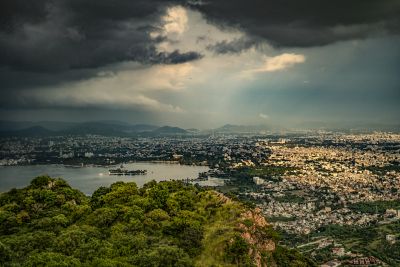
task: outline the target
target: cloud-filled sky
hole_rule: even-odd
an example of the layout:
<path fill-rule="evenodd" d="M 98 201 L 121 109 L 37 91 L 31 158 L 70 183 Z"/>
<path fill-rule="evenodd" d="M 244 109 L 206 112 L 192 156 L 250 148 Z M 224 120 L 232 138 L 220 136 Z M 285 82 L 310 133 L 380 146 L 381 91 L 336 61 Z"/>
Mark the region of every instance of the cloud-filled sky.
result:
<path fill-rule="evenodd" d="M 304 122 L 340 122 L 399 123 L 400 109 L 400 0 L 340 0 L 336 1 L 298 0 L 203 1 L 121 0 L 58 0 L 5 0 L 0 3 L 0 120 L 60 120 L 67 121 L 106 120 L 119 120 L 137 123 L 169 124 L 184 127 L 211 128 L 227 123 L 242 124 L 277 124 L 287 126 L 295 126 Z"/>

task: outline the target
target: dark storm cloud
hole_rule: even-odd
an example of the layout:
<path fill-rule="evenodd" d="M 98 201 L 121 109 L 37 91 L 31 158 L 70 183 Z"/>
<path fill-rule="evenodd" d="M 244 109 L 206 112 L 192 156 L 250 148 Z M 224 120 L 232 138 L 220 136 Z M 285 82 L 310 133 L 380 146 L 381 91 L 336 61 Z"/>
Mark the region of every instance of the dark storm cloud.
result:
<path fill-rule="evenodd" d="M 158 62 L 162 62 L 166 64 L 177 64 L 195 60 L 199 59 L 203 56 L 200 53 L 194 52 L 180 53 L 178 49 L 173 52 L 169 53 L 159 53 L 155 61 Z"/>
<path fill-rule="evenodd" d="M 146 64 L 175 64 L 197 59 L 202 56 L 196 52 L 181 53 L 177 51 L 170 53 L 161 53 L 156 50 L 157 43 L 163 41 L 163 37 L 151 38 L 149 34 L 160 26 L 162 16 L 173 1 L 141 0 L 121 0 L 117 1 L 99 0 L 95 1 L 87 0 L 37 0 L 33 1 L 19 0 L 5 0 L 0 2 L 0 73 L 1 93 L 2 97 L 18 94 L 10 91 L 14 89 L 47 86 L 70 81 L 78 80 L 93 76 L 97 73 L 96 69 L 110 64 L 128 61 L 136 61 Z"/>
<path fill-rule="evenodd" d="M 43 20 L 47 16 L 46 6 L 50 1 L 46 0 L 28 1 L 20 0 L 5 0 L 0 3 L 0 29 L 3 31 L 11 31 L 22 24 L 27 23 L 37 23 Z"/>
<path fill-rule="evenodd" d="M 179 55 L 177 51 L 170 55 L 160 55 L 156 52 L 155 44 L 163 39 L 154 40 L 148 35 L 159 24 L 160 16 L 164 12 L 167 5 L 165 1 L 130 1 L 126 0 L 114 1 L 99 0 L 94 2 L 87 0 L 51 1 L 39 1 L 35 4 L 30 4 L 30 1 L 11 0 L 2 3 L 2 30 L 0 34 L 0 61 L 2 67 L 15 70 L 42 72 L 52 72 L 72 69 L 101 67 L 107 64 L 129 60 L 139 61 L 143 63 L 158 63 L 179 62 L 174 59 L 179 57 L 179 61 L 197 59 L 192 55 Z"/>
<path fill-rule="evenodd" d="M 258 43 L 255 40 L 247 38 L 239 38 L 232 41 L 227 41 L 225 40 L 212 45 L 208 45 L 207 49 L 219 54 L 236 53 L 238 53 L 250 48 Z"/>
<path fill-rule="evenodd" d="M 180 55 L 178 51 L 170 55 L 159 54 L 154 47 L 163 38 L 153 39 L 148 34 L 157 28 L 166 7 L 178 4 L 189 6 L 203 13 L 209 20 L 221 26 L 237 27 L 248 33 L 248 39 L 239 39 L 232 42 L 222 42 L 208 47 L 218 53 L 230 53 L 239 52 L 254 45 L 257 39 L 264 39 L 277 46 L 311 46 L 327 44 L 339 40 L 364 37 L 373 32 L 399 32 L 400 2 L 396 0 L 357 0 L 347 1 L 292 0 L 278 1 L 252 0 L 248 1 L 234 0 L 229 1 L 223 0 L 204 1 L 122 0 L 115 1 L 101 0 L 96 1 L 86 0 L 37 0 L 33 1 L 19 0 L 5 0 L 0 2 L 0 68 L 5 71 L 55 72 L 86 68 L 94 68 L 113 63 L 130 60 L 153 64 L 158 63 L 178 63 L 199 58 L 199 54 L 195 52 Z"/>
<path fill-rule="evenodd" d="M 340 0 L 332 1 L 310 0 L 252 0 L 248 1 L 236 0 L 214 0 L 196 4 L 191 7 L 202 12 L 209 21 L 223 27 L 236 27 L 242 29 L 250 36 L 265 39 L 275 46 L 288 47 L 306 47 L 324 45 L 343 40 L 367 37 L 371 34 L 400 33 L 400 1 L 396 0 Z M 222 52 L 227 51 L 222 48 Z"/>
<path fill-rule="evenodd" d="M 265 42 L 278 47 L 313 47 L 334 43 L 338 41 L 364 38 L 376 34 L 399 34 L 400 0 L 341 0 L 333 1 L 311 0 L 178 0 L 3 0 L 0 3 L 0 110 L 8 110 L 10 115 L 13 108 L 27 109 L 48 106 L 54 109 L 62 102 L 54 102 L 29 99 L 30 90 L 42 90 L 48 92 L 62 88 L 70 91 L 69 82 L 82 81 L 98 76 L 100 72 L 118 70 L 119 63 L 127 61 L 136 61 L 146 65 L 159 64 L 177 64 L 198 59 L 203 56 L 197 51 L 186 51 L 161 52 L 156 49 L 157 45 L 165 40 L 162 34 L 152 39 L 149 33 L 161 30 L 162 20 L 167 8 L 178 4 L 201 12 L 208 22 L 228 30 L 240 30 L 244 32 L 244 37 L 231 41 L 224 41 L 209 45 L 208 49 L 218 54 L 237 53 Z M 375 61 L 366 57 L 367 63 L 350 66 L 348 73 L 352 73 L 352 69 L 363 69 L 366 64 L 374 65 Z M 380 46 L 370 51 L 379 54 L 386 49 Z M 334 51 L 333 58 L 341 54 L 344 50 Z M 329 76 L 321 84 L 331 77 L 335 80 L 340 80 L 339 76 Z M 377 88 L 383 87 L 387 83 L 384 79 Z M 386 67 L 398 71 L 398 65 Z M 393 80 L 394 87 L 398 88 L 398 80 Z M 398 54 L 391 54 L 392 57 L 398 59 Z M 344 69 L 341 62 L 339 68 Z M 311 59 L 307 58 L 307 65 Z M 81 97 L 78 91 L 77 98 Z"/>

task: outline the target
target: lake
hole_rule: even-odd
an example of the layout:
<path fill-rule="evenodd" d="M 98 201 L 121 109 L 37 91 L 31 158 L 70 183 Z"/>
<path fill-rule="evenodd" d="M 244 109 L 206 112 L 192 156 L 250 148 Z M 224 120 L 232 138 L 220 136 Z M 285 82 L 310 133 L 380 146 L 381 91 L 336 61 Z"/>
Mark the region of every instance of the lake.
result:
<path fill-rule="evenodd" d="M 108 169 L 117 167 L 119 166 L 109 167 L 93 167 L 89 166 L 79 167 L 70 167 L 62 165 L 41 165 L 19 166 L 0 166 L 0 192 L 4 192 L 14 188 L 21 188 L 27 186 L 33 178 L 43 174 L 47 174 L 52 177 L 60 177 L 67 181 L 71 186 L 78 189 L 86 194 L 91 195 L 99 186 L 108 186 L 117 181 L 134 182 L 140 187 L 147 182 L 153 180 L 160 181 L 173 179 L 178 180 L 189 178 L 193 179 L 198 177 L 198 173 L 210 170 L 205 166 L 191 166 L 175 164 L 161 163 L 128 163 L 123 166 L 129 170 L 147 170 L 147 174 L 143 175 L 129 175 L 123 176 L 109 175 Z M 207 185 L 218 184 L 218 181 L 209 180 Z"/>

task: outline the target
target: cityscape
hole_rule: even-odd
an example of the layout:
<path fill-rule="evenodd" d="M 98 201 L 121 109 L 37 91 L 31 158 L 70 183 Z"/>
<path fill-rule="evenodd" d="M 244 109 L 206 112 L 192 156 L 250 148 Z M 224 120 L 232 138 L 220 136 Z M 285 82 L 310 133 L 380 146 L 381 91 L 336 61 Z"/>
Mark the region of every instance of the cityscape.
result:
<path fill-rule="evenodd" d="M 399 247 L 400 203 L 400 134 L 384 132 L 362 133 L 347 133 L 320 130 L 275 134 L 261 134 L 213 133 L 209 135 L 197 134 L 170 134 L 154 137 L 125 137 L 92 135 L 68 136 L 2 137 L 1 144 L 2 166 L 34 165 L 39 164 L 61 164 L 83 168 L 90 166 L 116 166 L 130 162 L 162 162 L 186 165 L 200 165 L 210 167 L 209 171 L 202 173 L 195 179 L 186 182 L 194 184 L 210 179 L 221 179 L 220 185 L 211 185 L 211 188 L 253 205 L 260 210 L 267 220 L 282 236 L 281 242 L 286 245 L 297 248 L 323 266 L 338 266 L 348 264 L 363 266 L 377 264 L 385 265 L 399 261 L 396 255 L 391 252 Z M 375 231 L 372 244 L 367 246 L 367 237 L 347 233 L 347 231 Z"/>

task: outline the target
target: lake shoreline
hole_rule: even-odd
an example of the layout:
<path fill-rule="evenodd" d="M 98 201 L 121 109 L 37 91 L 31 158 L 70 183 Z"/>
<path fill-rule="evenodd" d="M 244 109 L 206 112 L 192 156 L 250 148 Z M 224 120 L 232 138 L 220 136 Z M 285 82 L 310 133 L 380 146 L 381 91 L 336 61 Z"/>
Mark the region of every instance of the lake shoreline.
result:
<path fill-rule="evenodd" d="M 95 189 L 101 186 L 108 186 L 113 183 L 118 181 L 129 182 L 135 182 L 139 187 L 152 180 L 160 181 L 171 180 L 177 180 L 196 179 L 201 172 L 205 172 L 209 170 L 209 166 L 196 166 L 190 165 L 172 164 L 164 162 L 132 162 L 128 163 L 124 163 L 124 167 L 129 170 L 147 170 L 146 175 L 109 175 L 109 168 L 117 166 L 120 164 L 105 166 L 81 166 L 57 164 L 13 166 L 0 166 L 0 192 L 4 192 L 14 188 L 21 188 L 27 186 L 33 178 L 42 175 L 48 175 L 52 177 L 57 177 L 62 178 L 75 187 L 79 189 L 86 194 L 92 194 Z"/>

